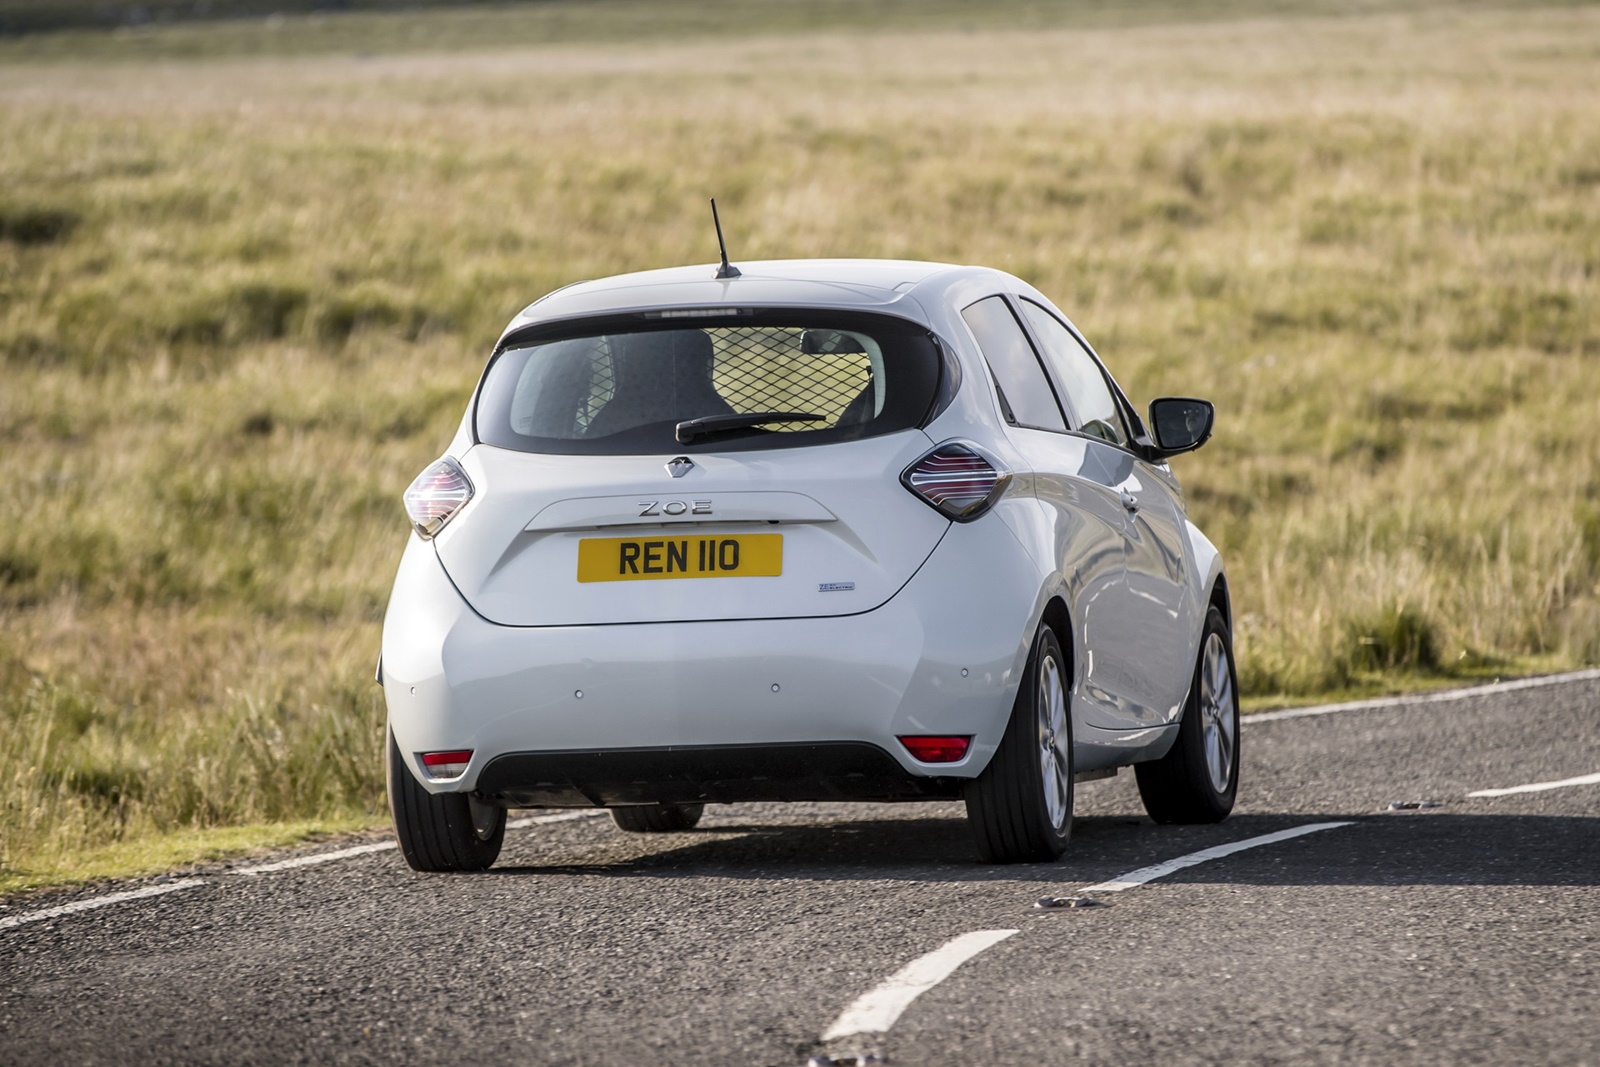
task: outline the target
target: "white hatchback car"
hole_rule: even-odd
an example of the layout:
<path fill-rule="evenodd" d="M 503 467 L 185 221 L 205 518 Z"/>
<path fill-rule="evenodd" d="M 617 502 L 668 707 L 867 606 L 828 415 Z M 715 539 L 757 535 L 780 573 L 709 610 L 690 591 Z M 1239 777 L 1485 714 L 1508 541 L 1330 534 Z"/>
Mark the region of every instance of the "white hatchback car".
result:
<path fill-rule="evenodd" d="M 571 285 L 535 302 L 512 321 L 493 352 L 453 442 L 404 494 L 413 528 L 389 602 L 378 671 L 389 710 L 389 796 L 400 846 L 417 870 L 484 869 L 499 855 L 508 808 L 608 807 L 624 831 L 674 831 L 694 826 L 706 802 L 964 799 L 980 855 L 992 862 L 1055 860 L 1071 833 L 1074 784 L 1134 765 L 1147 812 L 1162 822 L 1216 822 L 1230 813 L 1238 783 L 1239 735 L 1229 596 L 1219 552 L 1190 521 L 1166 458 L 1199 447 L 1211 433 L 1213 406 L 1187 397 L 1154 401 L 1148 430 L 1076 328 L 1036 289 L 998 270 L 918 262 L 821 260 L 672 268 Z"/>

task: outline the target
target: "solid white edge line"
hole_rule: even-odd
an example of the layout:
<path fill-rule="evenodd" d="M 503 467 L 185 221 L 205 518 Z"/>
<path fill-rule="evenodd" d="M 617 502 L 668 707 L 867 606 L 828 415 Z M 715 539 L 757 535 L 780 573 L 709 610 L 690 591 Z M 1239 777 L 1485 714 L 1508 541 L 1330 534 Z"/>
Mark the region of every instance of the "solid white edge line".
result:
<path fill-rule="evenodd" d="M 315 854 L 256 866 L 234 869 L 231 874 L 251 876 L 316 865 L 335 861 L 360 855 L 390 850 L 397 848 L 397 843 L 392 840 L 378 843 L 356 846 L 332 852 Z"/>
<path fill-rule="evenodd" d="M 1515 691 L 1600 679 L 1600 668 L 1572 672 L 1435 692 L 1392 697 L 1242 715 L 1241 720 L 1245 723 L 1274 721 L 1324 715 L 1331 713 L 1450 702 Z"/>
<path fill-rule="evenodd" d="M 16 916 L 0 918 L 0 929 L 8 929 L 28 923 L 46 920 L 96 909 L 132 900 L 154 897 L 207 884 L 205 879 L 186 879 L 169 883 L 155 885 L 75 902 Z"/>
<path fill-rule="evenodd" d="M 1118 892 L 1139 886 L 1182 869 L 1239 852 L 1325 830 L 1352 825 L 1348 820 L 1304 825 L 1202 850 L 1160 863 L 1135 870 L 1108 881 L 1087 887 L 1079 891 L 1082 896 Z"/>
<path fill-rule="evenodd" d="M 0 918 L 0 930 L 13 928 L 25 924 L 96 909 L 127 901 L 157 896 L 206 884 L 206 879 L 187 879 L 179 881 L 116 893 L 20 915 Z M 384 841 L 233 870 L 227 873 L 243 876 L 254 876 L 316 865 L 397 848 L 397 841 Z M 518 829 L 530 826 L 584 819 L 606 814 L 604 810 L 584 810 L 515 820 L 507 823 L 508 829 Z"/>
<path fill-rule="evenodd" d="M 886 1032 L 916 998 L 945 979 L 965 962 L 996 944 L 1018 933 L 1016 929 L 974 931 L 958 936 L 937 949 L 912 961 L 851 1004 L 822 1036 L 823 1042 L 858 1034 Z"/>
<path fill-rule="evenodd" d="M 1567 779 L 1522 785 L 1513 787 L 1490 789 L 1469 792 L 1467 796 L 1473 798 L 1490 798 L 1518 794 L 1539 792 L 1575 786 L 1600 784 L 1600 773 L 1596 773 Z"/>
<path fill-rule="evenodd" d="M 231 874 L 252 876 L 322 864 L 356 856 L 395 849 L 398 845 L 394 840 L 352 847 L 332 852 L 315 854 L 256 866 L 235 869 Z M 529 826 L 563 822 L 594 817 L 606 813 L 602 811 L 583 810 L 552 815 L 532 817 L 508 821 L 506 829 L 521 829 Z"/>

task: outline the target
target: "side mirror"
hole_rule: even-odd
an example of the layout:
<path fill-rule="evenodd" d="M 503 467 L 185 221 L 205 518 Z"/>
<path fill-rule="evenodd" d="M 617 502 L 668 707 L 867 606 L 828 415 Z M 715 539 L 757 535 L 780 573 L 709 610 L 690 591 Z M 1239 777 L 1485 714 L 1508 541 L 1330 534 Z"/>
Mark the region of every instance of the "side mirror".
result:
<path fill-rule="evenodd" d="M 1154 400 L 1149 406 L 1150 421 L 1158 458 L 1162 459 L 1195 450 L 1207 441 L 1212 433 L 1215 415 L 1214 405 L 1204 399 L 1168 397 Z"/>

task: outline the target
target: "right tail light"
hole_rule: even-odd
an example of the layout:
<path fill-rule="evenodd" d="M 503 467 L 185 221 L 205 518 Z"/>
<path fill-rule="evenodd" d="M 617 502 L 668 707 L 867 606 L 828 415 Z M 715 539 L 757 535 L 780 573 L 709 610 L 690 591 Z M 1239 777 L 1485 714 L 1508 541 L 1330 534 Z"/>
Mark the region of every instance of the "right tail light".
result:
<path fill-rule="evenodd" d="M 964 442 L 947 442 L 925 454 L 902 473 L 901 482 L 914 494 L 952 521 L 965 522 L 974 520 L 990 509 L 1003 493 L 1011 478 L 1010 472 L 975 446 Z"/>

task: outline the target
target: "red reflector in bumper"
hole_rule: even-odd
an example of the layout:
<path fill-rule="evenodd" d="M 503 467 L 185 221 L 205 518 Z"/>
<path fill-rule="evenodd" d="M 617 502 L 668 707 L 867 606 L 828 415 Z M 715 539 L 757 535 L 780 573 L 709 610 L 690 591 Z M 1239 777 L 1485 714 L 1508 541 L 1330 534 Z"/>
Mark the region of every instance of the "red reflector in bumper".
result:
<path fill-rule="evenodd" d="M 434 778 L 454 778 L 464 773 L 473 755 L 472 750 L 457 750 L 453 751 L 422 753 L 422 762 L 429 775 Z"/>
<path fill-rule="evenodd" d="M 898 738 L 912 756 L 921 763 L 952 763 L 962 760 L 967 753 L 971 740 L 971 736 L 902 736 Z"/>

